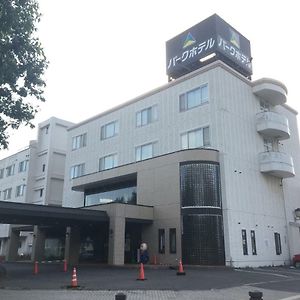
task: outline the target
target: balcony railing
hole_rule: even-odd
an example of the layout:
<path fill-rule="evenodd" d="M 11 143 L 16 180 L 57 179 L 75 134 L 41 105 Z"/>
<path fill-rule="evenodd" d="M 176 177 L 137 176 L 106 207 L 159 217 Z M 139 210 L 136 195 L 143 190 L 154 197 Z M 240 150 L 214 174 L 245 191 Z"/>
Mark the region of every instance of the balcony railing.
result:
<path fill-rule="evenodd" d="M 260 171 L 267 174 L 281 178 L 286 178 L 295 176 L 294 165 L 292 157 L 288 154 L 282 152 L 268 151 L 269 152 L 264 152 L 259 154 L 259 157 Z"/>
<path fill-rule="evenodd" d="M 286 116 L 273 112 L 267 112 L 262 112 L 257 114 L 256 117 L 256 123 L 257 131 L 264 136 L 276 138 L 281 140 L 290 138 L 290 132 L 288 120 Z"/>

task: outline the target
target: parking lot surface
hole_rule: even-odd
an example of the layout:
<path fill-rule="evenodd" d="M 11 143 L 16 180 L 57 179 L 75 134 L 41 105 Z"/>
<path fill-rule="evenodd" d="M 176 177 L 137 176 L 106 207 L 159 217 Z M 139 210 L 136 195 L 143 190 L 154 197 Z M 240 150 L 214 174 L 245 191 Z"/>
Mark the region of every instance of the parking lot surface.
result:
<path fill-rule="evenodd" d="M 33 265 L 28 263 L 4 263 L 0 277 L 0 300 L 19 300 L 36 299 L 40 300 L 67 299 L 115 299 L 115 295 L 121 291 L 127 295 L 127 299 L 207 299 L 240 300 L 249 299 L 248 291 L 259 290 L 264 293 L 264 299 L 277 300 L 281 299 L 290 300 L 300 300 L 300 270 L 286 267 L 276 268 L 237 269 L 225 268 L 185 267 L 186 276 L 176 276 L 176 270 L 166 267 L 145 266 L 145 281 L 137 281 L 139 273 L 138 266 L 114 267 L 99 265 L 82 265 L 77 267 L 77 277 L 79 288 L 75 290 L 70 289 L 72 274 L 72 269 L 64 273 L 62 264 L 39 264 L 39 274 L 33 275 Z"/>

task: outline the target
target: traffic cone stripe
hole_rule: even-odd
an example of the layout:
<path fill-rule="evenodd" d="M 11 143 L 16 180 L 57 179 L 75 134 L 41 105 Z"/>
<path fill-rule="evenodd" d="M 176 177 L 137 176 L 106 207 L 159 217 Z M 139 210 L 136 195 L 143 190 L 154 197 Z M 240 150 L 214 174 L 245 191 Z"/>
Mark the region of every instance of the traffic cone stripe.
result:
<path fill-rule="evenodd" d="M 76 268 L 74 266 L 72 276 L 71 287 L 78 287 L 77 276 L 76 272 Z"/>

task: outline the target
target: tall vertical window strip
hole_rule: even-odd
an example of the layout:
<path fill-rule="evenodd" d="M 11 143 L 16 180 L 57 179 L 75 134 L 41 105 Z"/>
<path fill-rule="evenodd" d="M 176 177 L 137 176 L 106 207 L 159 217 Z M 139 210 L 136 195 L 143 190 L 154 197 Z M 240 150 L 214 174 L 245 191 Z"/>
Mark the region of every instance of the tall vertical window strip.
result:
<path fill-rule="evenodd" d="M 276 232 L 274 233 L 275 245 L 276 255 L 278 255 L 282 254 L 282 253 L 281 241 L 280 234 Z"/>
<path fill-rule="evenodd" d="M 208 102 L 208 86 L 207 84 L 193 90 L 192 90 L 180 95 L 179 99 L 180 105 L 180 111 L 185 111 L 201 105 Z"/>
<path fill-rule="evenodd" d="M 243 253 L 244 255 L 248 255 L 248 251 L 247 238 L 246 230 L 244 229 L 242 229 L 242 241 Z"/>
<path fill-rule="evenodd" d="M 23 184 L 16 187 L 16 197 L 19 197 L 24 195 L 26 186 L 27 185 Z"/>
<path fill-rule="evenodd" d="M 85 164 L 83 163 L 84 164 L 80 164 L 72 166 L 70 170 L 70 177 L 71 179 L 84 175 L 85 168 Z"/>
<path fill-rule="evenodd" d="M 4 199 L 4 200 L 8 200 L 11 199 L 12 188 L 7 188 L 9 189 L 5 189 L 3 192 L 4 197 L 3 195 Z"/>
<path fill-rule="evenodd" d="M 176 228 L 170 228 L 169 231 L 169 249 L 170 253 L 175 254 L 176 252 Z"/>
<path fill-rule="evenodd" d="M 117 154 L 113 154 L 111 155 L 110 155 L 100 158 L 99 165 L 99 169 L 100 171 L 110 169 L 116 167 L 118 163 L 117 162 Z"/>
<path fill-rule="evenodd" d="M 251 230 L 250 235 L 251 233 L 251 241 L 252 251 L 252 255 L 257 255 L 256 243 L 255 232 L 254 230 Z"/>
<path fill-rule="evenodd" d="M 187 132 L 181 135 L 181 148 L 184 149 L 188 149 L 202 147 L 206 147 L 210 145 L 209 127 L 203 127 L 205 128 L 201 128 Z"/>
<path fill-rule="evenodd" d="M 158 249 L 160 254 L 164 254 L 165 252 L 165 230 L 163 229 L 159 229 L 158 232 Z"/>
<path fill-rule="evenodd" d="M 147 144 L 136 147 L 135 155 L 136 157 L 136 161 L 144 160 L 150 158 L 154 157 L 156 153 L 156 143 L 150 143 L 148 144 Z"/>
<path fill-rule="evenodd" d="M 10 176 L 14 175 L 14 171 L 15 165 L 13 165 L 15 164 L 11 165 L 6 168 L 6 175 L 7 177 Z"/>
<path fill-rule="evenodd" d="M 80 135 L 79 135 L 72 138 L 72 150 L 75 150 L 86 146 L 87 134 L 85 133 Z"/>
<path fill-rule="evenodd" d="M 118 121 L 114 121 L 102 126 L 101 129 L 101 140 L 107 139 L 117 135 L 119 132 L 119 126 Z"/>
<path fill-rule="evenodd" d="M 0 169 L 0 178 L 1 180 L 4 176 L 4 168 Z"/>
<path fill-rule="evenodd" d="M 18 168 L 19 174 L 21 172 L 25 172 L 27 170 L 28 160 L 23 160 L 25 161 L 21 161 L 19 164 L 19 170 Z"/>
<path fill-rule="evenodd" d="M 158 118 L 157 105 L 154 105 L 154 106 L 144 109 L 136 113 L 136 127 L 139 127 L 147 125 L 158 120 Z"/>

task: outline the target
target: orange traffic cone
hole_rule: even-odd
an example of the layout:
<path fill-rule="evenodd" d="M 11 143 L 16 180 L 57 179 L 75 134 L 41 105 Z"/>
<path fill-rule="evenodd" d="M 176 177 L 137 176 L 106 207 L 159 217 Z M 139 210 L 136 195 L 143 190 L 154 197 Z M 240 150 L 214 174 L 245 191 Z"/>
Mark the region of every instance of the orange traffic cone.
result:
<path fill-rule="evenodd" d="M 139 278 L 138 276 L 137 280 L 141 280 L 142 281 L 147 280 L 145 279 L 144 268 L 143 263 L 140 263 L 139 274 Z"/>
<path fill-rule="evenodd" d="M 74 266 L 72 276 L 71 287 L 74 288 L 78 287 L 77 276 L 76 272 L 76 268 Z"/>
<path fill-rule="evenodd" d="M 179 265 L 177 275 L 185 275 L 186 274 L 183 269 L 182 261 L 180 258 L 179 263 Z"/>

